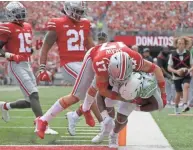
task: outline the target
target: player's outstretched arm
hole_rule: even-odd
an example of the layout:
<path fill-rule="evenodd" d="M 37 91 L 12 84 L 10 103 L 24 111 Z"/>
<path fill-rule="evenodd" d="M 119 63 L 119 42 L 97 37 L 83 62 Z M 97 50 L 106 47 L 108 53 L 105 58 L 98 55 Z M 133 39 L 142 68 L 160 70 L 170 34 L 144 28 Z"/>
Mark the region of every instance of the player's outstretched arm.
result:
<path fill-rule="evenodd" d="M 39 70 L 37 74 L 37 79 L 38 83 L 40 81 L 49 81 L 50 83 L 51 79 L 51 75 L 50 72 L 46 71 L 45 66 L 46 68 L 47 55 L 49 51 L 53 45 L 56 41 L 57 40 L 57 36 L 55 31 L 48 31 L 46 35 L 45 36 L 43 44 L 41 51 L 40 60 L 40 66 Z"/>
<path fill-rule="evenodd" d="M 47 59 L 47 55 L 49 51 L 53 45 L 56 41 L 57 39 L 57 35 L 55 31 L 48 31 L 45 36 L 43 43 L 43 45 L 41 51 L 40 60 L 40 64 L 46 64 Z"/>

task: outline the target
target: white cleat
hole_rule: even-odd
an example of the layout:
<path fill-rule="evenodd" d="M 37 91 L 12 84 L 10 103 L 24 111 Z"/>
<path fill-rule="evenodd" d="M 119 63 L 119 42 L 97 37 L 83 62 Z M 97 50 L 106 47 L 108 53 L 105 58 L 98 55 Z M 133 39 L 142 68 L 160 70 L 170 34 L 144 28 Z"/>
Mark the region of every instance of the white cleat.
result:
<path fill-rule="evenodd" d="M 93 143 L 97 144 L 102 142 L 104 139 L 105 136 L 102 132 L 97 135 L 92 139 L 92 143 Z"/>
<path fill-rule="evenodd" d="M 76 132 L 75 130 L 77 122 L 79 121 L 79 118 L 75 118 L 74 116 L 75 115 L 73 114 L 77 112 L 69 112 L 66 114 L 66 117 L 68 121 L 68 131 L 71 136 L 75 136 Z"/>
<path fill-rule="evenodd" d="M 56 131 L 52 129 L 48 126 L 45 132 L 45 134 L 50 135 L 57 135 L 60 134 Z M 37 132 L 37 128 L 33 131 L 36 132 Z"/>
<path fill-rule="evenodd" d="M 104 121 L 102 122 L 101 123 L 101 132 L 92 139 L 92 143 L 96 143 L 94 144 L 98 143 L 101 143 L 104 139 L 105 136 L 108 136 L 113 129 L 115 125 L 113 118 L 109 117 L 106 117 Z"/>
<path fill-rule="evenodd" d="M 0 102 L 0 110 L 2 114 L 2 119 L 6 122 L 8 122 L 10 119 L 9 113 L 7 109 L 6 111 L 3 107 L 5 103 L 6 102 Z"/>
<path fill-rule="evenodd" d="M 112 134 L 112 132 L 109 136 L 109 148 L 118 148 L 118 134 Z"/>
<path fill-rule="evenodd" d="M 58 132 L 52 129 L 48 126 L 45 132 L 45 134 L 52 135 L 57 135 L 58 133 Z"/>

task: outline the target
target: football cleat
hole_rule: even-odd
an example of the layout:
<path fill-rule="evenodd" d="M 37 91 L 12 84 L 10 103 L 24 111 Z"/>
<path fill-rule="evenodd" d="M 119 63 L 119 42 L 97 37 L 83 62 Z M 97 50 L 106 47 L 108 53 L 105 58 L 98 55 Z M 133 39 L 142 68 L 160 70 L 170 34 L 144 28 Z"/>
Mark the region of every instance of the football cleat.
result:
<path fill-rule="evenodd" d="M 107 137 L 113 129 L 115 125 L 113 118 L 109 117 L 106 117 L 104 121 L 102 122 L 101 123 L 101 132 L 92 139 L 92 143 L 101 143 L 106 135 Z"/>
<path fill-rule="evenodd" d="M 86 124 L 87 124 L 92 127 L 96 126 L 95 125 L 95 121 L 90 111 L 91 110 L 89 110 L 85 112 L 82 110 L 82 106 L 81 105 L 81 110 L 85 118 L 86 122 Z"/>
<path fill-rule="evenodd" d="M 52 135 L 57 135 L 58 133 L 58 132 L 52 129 L 48 126 L 47 127 L 47 128 L 45 132 L 45 134 Z"/>
<path fill-rule="evenodd" d="M 45 132 L 47 128 L 48 124 L 47 121 L 43 121 L 39 118 L 41 117 L 39 117 L 35 119 L 34 123 L 36 127 L 35 130 L 36 134 L 42 139 L 44 139 Z"/>
<path fill-rule="evenodd" d="M 118 134 L 112 134 L 112 132 L 109 136 L 109 148 L 118 148 Z"/>
<path fill-rule="evenodd" d="M 7 102 L 0 102 L 0 110 L 2 114 L 2 119 L 6 122 L 7 122 L 11 119 L 10 118 L 8 110 L 4 109 L 4 104 Z"/>
<path fill-rule="evenodd" d="M 77 118 L 74 117 L 74 113 L 76 112 L 69 112 L 66 114 L 66 118 L 68 121 L 68 131 L 71 136 L 74 136 L 76 134 L 76 130 L 75 132 L 76 125 L 79 120 L 78 116 Z"/>
<path fill-rule="evenodd" d="M 92 140 L 92 143 L 96 143 L 94 144 L 100 143 L 104 140 L 105 134 L 102 132 L 101 132 L 95 136 Z"/>

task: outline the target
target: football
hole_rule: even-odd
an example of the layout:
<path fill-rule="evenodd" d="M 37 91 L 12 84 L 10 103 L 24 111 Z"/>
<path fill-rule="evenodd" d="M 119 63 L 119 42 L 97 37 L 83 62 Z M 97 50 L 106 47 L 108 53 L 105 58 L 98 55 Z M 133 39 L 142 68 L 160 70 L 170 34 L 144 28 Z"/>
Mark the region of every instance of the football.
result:
<path fill-rule="evenodd" d="M 136 72 L 135 73 L 134 71 L 128 80 L 125 84 L 123 84 L 119 90 L 119 92 L 124 99 L 128 100 L 132 100 L 139 96 L 141 90 L 143 85 L 143 78 L 141 74 Z"/>

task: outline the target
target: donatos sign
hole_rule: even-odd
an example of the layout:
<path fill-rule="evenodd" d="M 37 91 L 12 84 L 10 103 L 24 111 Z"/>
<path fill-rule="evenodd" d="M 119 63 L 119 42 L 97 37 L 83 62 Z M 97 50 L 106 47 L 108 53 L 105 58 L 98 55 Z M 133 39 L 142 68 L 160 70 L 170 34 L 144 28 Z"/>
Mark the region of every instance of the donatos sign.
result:
<path fill-rule="evenodd" d="M 130 46 L 134 45 L 143 46 L 173 46 L 173 37 L 171 36 L 115 36 L 115 41 L 121 41 Z"/>

